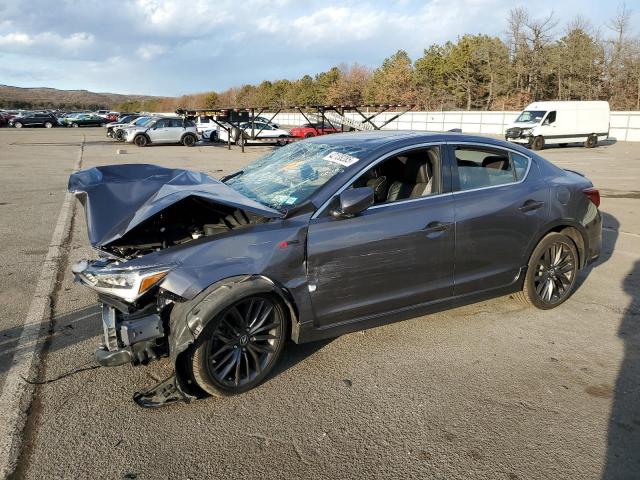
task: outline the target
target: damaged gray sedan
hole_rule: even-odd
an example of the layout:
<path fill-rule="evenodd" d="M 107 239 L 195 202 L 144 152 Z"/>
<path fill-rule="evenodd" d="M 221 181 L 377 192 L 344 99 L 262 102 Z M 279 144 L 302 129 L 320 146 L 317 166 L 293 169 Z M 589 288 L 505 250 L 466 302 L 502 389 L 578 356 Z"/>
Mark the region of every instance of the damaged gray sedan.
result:
<path fill-rule="evenodd" d="M 448 133 L 369 132 L 318 137 L 277 149 L 243 169 L 218 181 L 202 173 L 144 165 L 121 165 L 92 168 L 71 175 L 69 186 L 85 207 L 90 244 L 99 251 L 99 259 L 80 262 L 72 267 L 78 281 L 96 291 L 103 306 L 104 339 L 95 356 L 101 365 L 143 364 L 169 356 L 176 373 L 150 390 L 133 396 L 141 406 L 154 406 L 211 395 L 231 395 L 250 390 L 268 377 L 289 339 L 299 343 L 330 337 L 508 293 L 541 309 L 552 308 L 564 302 L 574 290 L 578 271 L 599 255 L 602 234 L 598 192 L 583 175 L 561 169 L 521 147 L 496 140 Z"/>

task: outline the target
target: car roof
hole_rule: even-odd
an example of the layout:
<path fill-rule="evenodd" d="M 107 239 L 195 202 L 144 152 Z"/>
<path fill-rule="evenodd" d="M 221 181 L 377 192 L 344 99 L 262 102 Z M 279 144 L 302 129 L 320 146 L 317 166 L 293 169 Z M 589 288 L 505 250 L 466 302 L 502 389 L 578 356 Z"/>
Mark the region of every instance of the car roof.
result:
<path fill-rule="evenodd" d="M 532 158 L 532 152 L 524 147 L 514 143 L 479 135 L 472 135 L 455 132 L 433 132 L 398 130 L 374 130 L 343 133 L 313 137 L 305 140 L 307 142 L 357 148 L 367 151 L 367 155 L 375 156 L 382 153 L 419 144 L 433 142 L 465 142 L 480 143 L 514 150 Z"/>

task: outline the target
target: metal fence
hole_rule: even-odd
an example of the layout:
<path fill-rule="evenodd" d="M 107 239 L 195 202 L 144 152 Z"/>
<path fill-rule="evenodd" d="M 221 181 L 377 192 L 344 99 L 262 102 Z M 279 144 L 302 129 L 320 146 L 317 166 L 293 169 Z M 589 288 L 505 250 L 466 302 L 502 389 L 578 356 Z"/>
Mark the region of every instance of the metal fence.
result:
<path fill-rule="evenodd" d="M 465 133 L 474 133 L 502 135 L 507 127 L 517 116 L 520 112 L 510 111 L 439 111 L 435 112 L 408 112 L 388 124 L 384 129 L 395 130 L 444 131 L 459 128 Z M 611 113 L 610 128 L 610 137 L 620 141 L 640 141 L 640 111 L 615 111 Z M 288 126 L 296 126 L 307 122 L 299 113 L 285 113 L 277 114 L 273 122 Z M 376 118 L 376 122 L 381 123 L 392 117 L 396 113 L 390 112 L 383 112 Z M 355 120 L 361 119 L 356 112 L 344 115 Z M 262 115 L 272 117 L 266 113 Z"/>

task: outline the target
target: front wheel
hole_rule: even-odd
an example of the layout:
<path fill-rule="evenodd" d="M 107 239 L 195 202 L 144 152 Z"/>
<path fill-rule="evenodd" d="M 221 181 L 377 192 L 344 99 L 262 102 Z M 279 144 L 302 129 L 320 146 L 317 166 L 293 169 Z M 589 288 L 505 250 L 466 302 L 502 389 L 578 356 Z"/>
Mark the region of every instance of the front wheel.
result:
<path fill-rule="evenodd" d="M 281 303 L 273 295 L 259 294 L 239 300 L 212 319 L 207 327 L 198 339 L 198 343 L 187 364 L 196 383 L 206 392 L 214 396 L 239 394 L 258 386 L 272 370 L 282 352 L 286 339 L 286 316 Z"/>
<path fill-rule="evenodd" d="M 45 128 L 52 128 L 53 126 L 54 125 L 50 122 L 45 122 L 44 125 Z"/>
<path fill-rule="evenodd" d="M 540 136 L 536 136 L 532 141 L 531 144 L 531 148 L 534 150 L 541 150 L 544 148 L 545 142 L 544 137 Z"/>
<path fill-rule="evenodd" d="M 136 146 L 140 147 L 144 147 L 147 145 L 148 141 L 146 136 L 142 135 L 139 135 L 134 138 L 134 142 Z"/>
<path fill-rule="evenodd" d="M 525 303 L 533 305 L 540 309 L 551 309 L 561 304 L 569 298 L 575 288 L 578 269 L 578 255 L 574 242 L 568 237 L 559 233 L 551 233 L 542 239 L 532 253 L 527 269 L 523 290 L 515 294 L 515 298 Z"/>
<path fill-rule="evenodd" d="M 24 125 L 20 122 L 16 122 L 14 125 L 15 128 L 22 128 L 23 126 Z"/>
<path fill-rule="evenodd" d="M 288 143 L 286 137 L 284 136 L 279 136 L 277 142 L 276 142 L 278 146 L 284 146 Z"/>
<path fill-rule="evenodd" d="M 72 123 L 71 125 L 73 128 L 77 128 L 80 126 L 76 123 Z"/>
<path fill-rule="evenodd" d="M 584 143 L 584 147 L 587 148 L 592 148 L 596 146 L 598 141 L 598 137 L 594 134 L 591 134 Z"/>

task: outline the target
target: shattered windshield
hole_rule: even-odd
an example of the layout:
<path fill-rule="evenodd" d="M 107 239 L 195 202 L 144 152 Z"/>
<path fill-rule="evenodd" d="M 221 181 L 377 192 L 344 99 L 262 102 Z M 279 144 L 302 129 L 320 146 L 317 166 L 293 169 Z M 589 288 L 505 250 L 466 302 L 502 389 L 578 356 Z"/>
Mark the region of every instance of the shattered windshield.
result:
<path fill-rule="evenodd" d="M 359 147 L 301 142 L 287 145 L 262 157 L 225 182 L 229 186 L 240 193 L 264 205 L 283 211 L 302 203 L 332 178 L 360 160 L 365 149 Z"/>
<path fill-rule="evenodd" d="M 546 113 L 546 111 L 523 111 L 516 120 L 517 123 L 536 123 L 540 122 Z"/>

